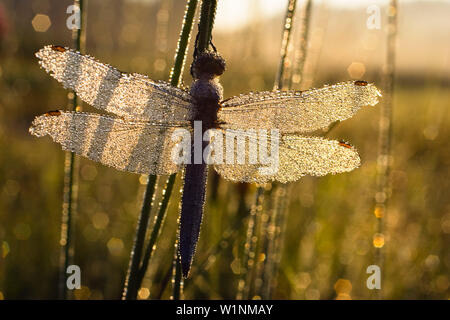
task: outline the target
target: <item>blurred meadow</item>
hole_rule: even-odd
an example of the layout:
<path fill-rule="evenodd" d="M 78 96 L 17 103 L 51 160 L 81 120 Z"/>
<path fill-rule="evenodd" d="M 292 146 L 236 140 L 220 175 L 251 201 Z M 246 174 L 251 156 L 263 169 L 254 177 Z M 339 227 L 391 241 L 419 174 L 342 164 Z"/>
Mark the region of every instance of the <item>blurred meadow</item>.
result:
<path fill-rule="evenodd" d="M 377 168 L 380 109 L 384 102 L 389 1 L 368 1 L 312 0 L 302 81 L 292 75 L 292 89 L 304 89 L 354 79 L 363 79 L 376 84 L 384 93 L 381 102 L 373 107 L 364 107 L 352 118 L 338 124 L 330 133 L 330 138 L 348 140 L 359 150 L 362 166 L 349 173 L 319 177 L 306 177 L 289 186 L 285 194 L 271 201 L 271 195 L 280 191 L 278 186 L 266 186 L 262 206 L 253 207 L 257 186 L 227 182 L 210 171 L 206 207 L 191 277 L 184 281 L 183 297 L 187 299 L 233 299 L 239 296 L 239 282 L 243 298 L 304 299 L 450 299 L 450 205 L 449 196 L 450 133 L 449 100 L 450 1 L 398 1 L 398 26 L 395 50 L 395 68 L 389 185 L 387 210 L 381 216 L 374 209 L 377 192 Z M 48 138 L 37 139 L 27 132 L 33 118 L 49 110 L 67 108 L 69 92 L 40 69 L 33 53 L 48 44 L 73 47 L 72 32 L 66 27 L 67 11 L 73 0 L 4 0 L 0 7 L 0 299 L 40 299 L 57 298 L 64 169 L 64 151 Z M 105 167 L 86 159 L 80 159 L 77 205 L 73 228 L 73 264 L 80 266 L 82 288 L 71 293 L 72 299 L 117 299 L 121 297 L 146 178 Z M 121 70 L 147 74 L 153 80 L 168 80 L 184 14 L 185 1 L 165 0 L 87 0 L 86 53 Z M 286 1 L 252 0 L 219 0 L 212 42 L 227 62 L 227 70 L 221 78 L 225 98 L 250 91 L 272 90 L 277 73 Z M 165 221 L 139 294 L 138 299 L 168 299 L 171 295 L 171 271 L 176 234 L 181 182 L 178 176 Z M 300 26 L 305 1 L 298 1 L 286 68 L 295 64 L 295 54 L 302 41 Z M 382 289 L 378 292 L 366 288 L 367 266 L 381 264 Z M 272 247 L 257 246 L 253 251 L 248 240 L 249 211 L 253 211 L 256 227 L 249 242 L 256 243 L 259 236 L 277 236 Z M 277 225 L 268 224 L 268 212 L 278 205 L 276 201 L 284 202 L 285 217 Z M 380 10 L 380 28 L 367 28 L 368 7 L 375 4 Z M 193 47 L 191 40 L 182 82 L 189 86 Z M 248 250 L 246 267 L 242 260 L 245 242 Z M 90 106 L 83 104 L 83 110 L 94 111 Z M 155 203 L 162 197 L 157 189 Z M 195 21 L 192 37 L 198 32 Z M 242 278 L 243 270 L 247 270 L 247 279 Z"/>

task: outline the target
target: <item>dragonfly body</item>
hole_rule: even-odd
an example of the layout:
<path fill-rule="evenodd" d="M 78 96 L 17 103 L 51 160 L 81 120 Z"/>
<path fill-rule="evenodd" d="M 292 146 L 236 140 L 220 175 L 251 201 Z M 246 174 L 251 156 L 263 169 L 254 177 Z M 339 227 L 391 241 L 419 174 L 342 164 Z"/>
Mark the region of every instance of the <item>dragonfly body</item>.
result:
<path fill-rule="evenodd" d="M 181 210 L 179 242 L 183 275 L 187 277 L 194 254 L 199 235 L 204 208 L 206 189 L 208 167 L 202 156 L 200 160 L 198 149 L 196 151 L 194 141 L 196 132 L 191 142 L 191 163 L 186 165 L 185 170 Z M 199 55 L 194 62 L 192 69 L 193 71 L 194 81 L 191 86 L 190 93 L 194 100 L 192 107 L 194 111 L 193 121 L 198 121 L 202 124 L 201 129 L 197 134 L 201 133 L 202 151 L 208 145 L 208 141 L 203 141 L 203 135 L 206 131 L 215 127 L 217 119 L 217 113 L 220 107 L 219 104 L 223 97 L 223 90 L 221 85 L 218 80 L 220 75 L 225 71 L 225 61 L 217 54 L 212 52 L 208 52 Z M 204 155 L 201 150 L 200 155 Z M 200 161 L 196 160 L 196 156 Z"/>
<path fill-rule="evenodd" d="M 189 92 L 160 81 L 153 81 L 144 75 L 124 73 L 91 57 L 63 47 L 50 45 L 43 48 L 36 55 L 41 66 L 66 88 L 74 90 L 79 98 L 96 108 L 110 114 L 60 111 L 48 112 L 35 118 L 29 132 L 38 137 L 48 135 L 64 149 L 117 169 L 140 174 L 169 175 L 185 169 L 185 179 L 182 200 L 180 235 L 180 251 L 183 274 L 188 274 L 198 238 L 205 200 L 207 169 L 202 152 L 208 142 L 203 140 L 203 133 L 212 127 L 221 131 L 242 134 L 246 142 L 260 137 L 278 146 L 276 171 L 263 170 L 266 164 L 251 162 L 225 162 L 213 163 L 214 170 L 224 178 L 234 182 L 261 183 L 276 181 L 284 183 L 295 181 L 306 175 L 320 176 L 351 171 L 360 165 L 360 159 L 356 149 L 349 144 L 316 136 L 308 135 L 335 122 L 351 118 L 361 107 L 378 103 L 380 93 L 375 86 L 364 81 L 349 81 L 306 91 L 272 91 L 249 93 L 222 100 L 222 88 L 218 80 L 225 69 L 225 62 L 218 54 L 209 52 L 198 54 L 191 69 L 194 80 Z M 173 161 L 173 152 L 177 145 L 173 136 L 180 128 L 188 132 L 194 132 L 189 162 L 183 164 Z M 232 155 L 243 155 L 244 160 L 255 154 L 255 149 L 245 142 L 241 151 L 234 150 Z M 276 129 L 280 135 L 264 135 L 264 131 Z M 195 130 L 197 121 L 201 121 L 201 130 Z M 199 146 L 194 141 L 202 141 Z"/>

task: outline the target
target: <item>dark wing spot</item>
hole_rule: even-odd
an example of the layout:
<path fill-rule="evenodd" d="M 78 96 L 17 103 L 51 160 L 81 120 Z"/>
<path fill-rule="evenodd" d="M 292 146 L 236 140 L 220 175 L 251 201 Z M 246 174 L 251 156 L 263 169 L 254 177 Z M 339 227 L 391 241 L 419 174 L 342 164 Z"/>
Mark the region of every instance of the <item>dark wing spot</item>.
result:
<path fill-rule="evenodd" d="M 225 121 L 215 120 L 213 126 L 213 128 L 218 129 L 227 123 Z"/>
<path fill-rule="evenodd" d="M 61 111 L 57 110 L 53 110 L 55 111 L 47 111 L 49 112 L 45 113 L 45 116 L 57 116 L 61 115 Z"/>
<path fill-rule="evenodd" d="M 60 52 L 64 52 L 68 50 L 67 49 L 61 46 L 54 46 L 54 44 L 51 48 L 52 50 Z"/>
<path fill-rule="evenodd" d="M 368 82 L 367 81 L 359 80 L 357 81 L 355 81 L 354 84 L 358 86 L 367 86 L 368 84 Z"/>
<path fill-rule="evenodd" d="M 343 147 L 351 149 L 352 147 L 351 145 L 343 141 L 339 141 L 339 145 Z"/>

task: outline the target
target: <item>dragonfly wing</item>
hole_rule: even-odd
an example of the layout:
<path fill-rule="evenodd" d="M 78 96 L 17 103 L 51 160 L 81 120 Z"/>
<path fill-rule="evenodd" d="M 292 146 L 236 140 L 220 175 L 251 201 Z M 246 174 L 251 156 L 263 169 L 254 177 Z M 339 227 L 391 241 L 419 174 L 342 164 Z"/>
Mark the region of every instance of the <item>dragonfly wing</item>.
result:
<path fill-rule="evenodd" d="M 144 122 L 132 122 L 117 118 L 97 114 L 76 112 L 52 111 L 35 118 L 30 129 L 30 133 L 39 137 L 48 135 L 56 142 L 61 144 L 62 148 L 119 170 L 143 174 L 150 174 L 165 175 L 177 172 L 181 167 L 172 161 L 171 154 L 175 142 L 172 141 L 172 133 L 178 128 L 188 126 L 189 122 L 170 125 Z"/>
<path fill-rule="evenodd" d="M 331 173 L 333 174 L 350 171 L 356 168 L 360 165 L 360 159 L 356 149 L 347 144 L 318 137 L 307 137 L 295 135 L 283 135 L 278 139 L 274 139 L 268 138 L 267 150 L 269 157 L 272 143 L 278 144 L 278 157 L 274 156 L 273 161 L 266 161 L 266 164 L 261 164 L 261 152 L 258 145 L 258 150 L 250 148 L 250 143 L 246 142 L 240 151 L 239 146 L 237 142 L 234 151 L 236 160 L 239 154 L 245 154 L 245 163 L 241 164 L 225 162 L 214 166 L 215 170 L 224 178 L 236 182 L 259 183 L 263 183 L 271 181 L 278 181 L 284 183 L 295 181 L 306 175 L 317 176 L 322 176 Z M 254 154 L 258 152 L 258 161 L 252 165 L 250 161 L 250 154 Z M 247 134 L 247 138 L 256 136 Z M 224 153 L 230 151 L 224 149 Z"/>
<path fill-rule="evenodd" d="M 221 103 L 222 107 L 219 111 L 218 118 L 223 128 L 240 129 L 268 129 L 277 128 L 283 133 L 300 133 L 310 132 L 325 127 L 334 121 L 341 121 L 351 117 L 363 106 L 369 105 L 374 106 L 378 101 L 378 97 L 382 95 L 375 86 L 364 81 L 352 81 L 305 91 L 286 91 L 260 92 L 237 96 L 226 100 Z"/>
<path fill-rule="evenodd" d="M 126 74 L 109 65 L 103 64 L 90 57 L 70 49 L 57 46 L 47 46 L 36 53 L 40 64 L 46 71 L 66 88 L 74 90 L 81 99 L 92 106 L 115 114 L 125 118 L 148 120 L 159 120 L 174 121 L 191 120 L 192 114 L 190 105 L 192 97 L 188 93 L 165 82 L 156 82 L 143 75 L 137 74 Z"/>

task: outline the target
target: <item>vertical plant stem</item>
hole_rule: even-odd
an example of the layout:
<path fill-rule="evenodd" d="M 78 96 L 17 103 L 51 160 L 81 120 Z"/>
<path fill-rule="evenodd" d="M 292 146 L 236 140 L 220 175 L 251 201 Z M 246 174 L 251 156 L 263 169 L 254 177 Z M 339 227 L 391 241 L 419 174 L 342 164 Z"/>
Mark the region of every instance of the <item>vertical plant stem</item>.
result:
<path fill-rule="evenodd" d="M 197 49 L 199 53 L 206 51 L 208 48 L 211 40 L 213 24 L 217 5 L 217 0 L 203 0 L 202 3 L 200 20 L 199 24 L 199 28 Z"/>
<path fill-rule="evenodd" d="M 388 8 L 386 67 L 383 76 L 383 82 L 385 86 L 384 97 L 384 102 L 381 106 L 380 111 L 378 144 L 377 173 L 377 190 L 375 196 L 375 203 L 374 214 L 377 220 L 377 232 L 373 238 L 373 244 L 375 248 L 375 260 L 377 265 L 383 270 L 384 259 L 383 255 L 384 239 L 385 240 L 383 223 L 386 215 L 388 202 L 391 192 L 390 177 L 391 155 L 392 125 L 392 110 L 394 86 L 395 68 L 395 47 L 397 32 L 397 15 L 398 8 L 396 0 L 390 0 Z M 381 299 L 382 295 L 381 290 L 376 290 L 377 297 Z"/>
<path fill-rule="evenodd" d="M 257 187 L 255 198 L 254 202 L 250 209 L 250 214 L 249 219 L 247 225 L 246 240 L 244 245 L 243 254 L 241 259 L 240 268 L 239 275 L 240 273 L 240 278 L 238 282 L 238 287 L 236 299 L 240 300 L 243 299 L 247 299 L 250 291 L 251 282 L 250 284 L 249 281 L 251 278 L 251 272 L 250 268 L 254 263 L 254 254 L 255 236 L 255 232 L 257 221 L 257 217 L 258 213 L 262 211 L 262 207 L 264 199 L 264 187 Z"/>
<path fill-rule="evenodd" d="M 264 280 L 265 287 L 264 285 L 261 295 L 263 299 L 270 299 L 277 282 L 277 275 L 284 246 L 284 242 L 287 216 L 287 208 L 291 190 L 290 186 L 280 185 L 277 191 L 275 202 L 274 215 L 269 219 L 273 220 L 273 225 L 271 229 L 273 229 L 273 237 L 271 243 L 271 250 L 266 254 L 267 258 L 267 267 L 264 275 L 268 276 Z"/>
<path fill-rule="evenodd" d="M 163 191 L 163 197 L 155 217 L 154 223 L 151 229 L 150 234 L 150 238 L 143 257 L 141 266 L 138 273 L 137 279 L 138 287 L 140 287 L 148 267 L 149 261 L 155 248 L 158 237 L 165 218 L 169 201 L 173 188 L 175 181 L 176 175 L 174 174 L 167 179 L 165 188 Z"/>
<path fill-rule="evenodd" d="M 172 300 L 180 300 L 182 294 L 183 286 L 182 269 L 180 256 L 178 252 L 178 240 L 177 238 L 175 247 L 174 264 L 173 262 L 174 273 L 172 281 L 173 287 L 173 293 L 171 297 Z"/>
<path fill-rule="evenodd" d="M 171 85 L 175 86 L 179 86 L 181 82 L 181 76 L 183 72 L 186 59 L 187 47 L 189 43 L 193 25 L 193 22 L 198 2 L 198 0 L 188 0 L 187 4 L 181 32 L 175 57 L 174 67 L 172 69 L 170 76 L 170 81 Z"/>
<path fill-rule="evenodd" d="M 312 5 L 311 0 L 304 0 L 304 6 L 302 11 L 302 15 L 300 28 L 299 45 L 295 51 L 294 64 L 292 76 L 290 80 L 289 86 L 290 90 L 294 84 L 299 84 L 301 90 L 303 90 L 302 85 L 304 81 L 304 67 L 306 59 L 308 42 L 309 36 L 309 30 L 311 17 Z"/>
<path fill-rule="evenodd" d="M 140 214 L 136 229 L 135 238 L 131 254 L 130 261 L 124 288 L 122 299 L 127 300 L 136 299 L 138 288 L 138 284 L 137 280 L 144 242 L 153 200 L 157 176 L 151 174 L 148 179 Z"/>
<path fill-rule="evenodd" d="M 279 235 L 281 232 L 279 225 L 280 215 L 282 212 L 279 207 L 281 202 L 282 202 L 286 199 L 285 194 L 280 194 L 280 192 L 284 192 L 285 188 L 281 185 L 274 185 L 275 188 L 272 201 L 272 207 L 270 212 L 267 230 L 267 246 L 265 252 L 265 262 L 261 269 L 262 271 L 261 287 L 259 293 L 262 299 L 270 299 L 271 291 L 271 285 L 276 263 L 275 263 L 279 255 L 277 244 L 280 238 Z"/>
<path fill-rule="evenodd" d="M 293 18 L 295 14 L 296 5 L 297 1 L 295 0 L 289 0 L 285 16 L 283 28 L 281 49 L 280 52 L 280 60 L 275 82 L 274 85 L 274 90 L 281 89 L 283 85 L 283 79 L 285 70 L 285 66 L 287 59 L 288 47 L 290 42 L 293 24 Z"/>
<path fill-rule="evenodd" d="M 183 287 L 183 280 L 182 273 L 181 258 L 179 252 L 179 235 L 180 231 L 179 227 L 180 223 L 180 215 L 177 220 L 177 234 L 174 245 L 174 255 L 172 265 L 172 294 L 170 298 L 172 300 L 178 300 L 181 298 Z M 179 192 L 183 195 L 183 186 Z M 178 210 L 181 212 L 181 202 Z"/>
<path fill-rule="evenodd" d="M 280 61 L 274 84 L 273 90 L 278 90 L 283 88 L 286 69 L 286 65 L 289 45 L 290 43 L 293 25 L 293 19 L 295 15 L 297 0 L 289 0 L 286 10 L 283 27 L 281 48 L 280 51 Z M 241 278 L 238 284 L 238 291 L 237 298 L 241 299 L 247 296 L 251 286 L 251 278 L 247 275 L 252 273 L 244 267 L 244 272 L 248 277 L 241 277 Z M 252 213 L 249 220 L 249 225 L 247 233 L 247 239 L 253 239 L 258 236 L 255 233 L 256 229 L 250 225 L 255 223 L 256 217 L 252 218 Z M 257 195 L 255 199 L 254 205 L 258 205 L 259 198 L 258 195 L 263 193 L 263 188 L 259 187 L 257 191 Z M 271 215 L 270 219 L 274 220 L 274 215 L 278 214 L 275 209 L 271 211 Z M 256 294 L 261 295 L 263 291 L 268 291 L 261 287 L 261 291 Z M 244 260 L 247 259 L 245 255 L 248 249 L 244 248 Z M 257 266 L 254 262 L 253 266 L 256 268 Z M 261 231 L 266 233 L 266 229 Z M 266 258 L 264 263 L 268 263 Z M 245 246 L 248 246 L 247 241 Z M 262 237 L 262 234 L 258 235 Z M 267 234 L 263 235 L 267 237 Z M 266 246 L 267 249 L 270 246 Z M 261 208 L 262 203 L 260 205 Z"/>
<path fill-rule="evenodd" d="M 269 249 L 273 235 L 273 231 L 271 233 L 273 217 L 275 214 L 275 201 L 280 199 L 273 194 L 278 191 L 279 185 L 275 183 L 270 185 L 269 184 L 270 190 L 267 190 L 266 199 L 264 206 L 259 218 L 259 222 L 257 234 L 259 239 L 257 248 L 255 251 L 255 262 L 253 282 L 254 282 L 253 286 L 254 294 L 248 297 L 261 299 L 265 279 L 267 275 L 265 273 L 266 266 L 270 263 L 269 256 L 270 258 Z"/>
<path fill-rule="evenodd" d="M 73 152 L 66 152 L 64 166 L 64 178 L 63 201 L 61 229 L 60 243 L 61 247 L 60 257 L 58 294 L 60 299 L 67 299 L 66 272 L 67 268 L 71 262 L 73 254 L 72 242 L 73 224 L 74 215 L 76 211 L 76 206 L 78 191 L 77 177 L 78 173 L 78 161 Z M 75 0 L 74 5 L 79 7 L 80 23 L 79 28 L 73 30 L 72 36 L 74 43 L 75 49 L 80 52 L 84 51 L 85 41 L 85 24 L 87 12 L 85 6 L 85 0 Z M 75 92 L 69 92 L 69 106 L 72 111 L 77 111 L 78 99 Z"/>
<path fill-rule="evenodd" d="M 199 53 L 206 51 L 208 49 L 211 39 L 212 34 L 212 30 L 214 23 L 215 14 L 217 6 L 217 0 L 203 0 L 201 8 L 200 18 L 198 34 L 198 42 L 196 45 L 196 52 Z M 178 242 L 176 245 L 175 259 L 174 263 L 175 267 L 173 282 L 173 293 L 172 298 L 175 300 L 180 299 L 183 286 L 182 285 L 182 274 L 181 261 L 178 250 Z"/>
<path fill-rule="evenodd" d="M 272 224 L 273 234 L 268 246 L 268 250 L 266 254 L 266 268 L 264 274 L 264 286 L 260 294 L 264 299 L 269 299 L 276 284 L 277 277 L 276 277 L 281 259 L 281 255 L 284 242 L 284 233 L 288 202 L 290 191 L 290 185 L 282 184 L 278 184 L 277 191 L 273 195 L 274 209 L 270 218 Z M 295 52 L 293 67 L 290 78 L 286 84 L 284 81 L 281 66 L 279 72 L 279 83 L 276 85 L 283 90 L 287 87 L 291 88 L 296 81 L 301 87 L 304 77 L 304 66 L 306 59 L 307 49 L 312 7 L 311 0 L 304 0 L 302 8 L 302 15 L 299 26 L 300 30 L 299 43 L 297 50 Z M 295 12 L 289 13 L 289 6 L 286 15 L 285 28 L 284 33 L 292 33 L 291 29 Z M 289 44 L 289 36 L 283 36 L 288 39 L 284 45 L 286 49 L 282 49 L 282 53 L 286 51 Z M 286 55 L 281 54 L 281 58 L 286 60 Z M 280 62 L 280 66 L 285 64 Z M 287 27 L 290 22 L 291 26 Z"/>
<path fill-rule="evenodd" d="M 164 188 L 163 195 L 155 220 L 148 245 L 141 265 L 141 257 L 150 213 L 155 190 L 156 176 L 150 174 L 144 195 L 141 212 L 138 224 L 136 238 L 131 255 L 129 267 L 123 293 L 123 300 L 136 299 L 139 288 L 148 266 L 150 258 L 166 214 L 169 200 L 172 193 L 174 183 L 177 174 L 172 174 L 167 180 Z M 179 86 L 181 82 L 181 77 L 185 63 L 187 50 L 198 0 L 188 0 L 175 56 L 174 66 L 171 71 L 170 78 L 171 85 L 175 86 Z M 145 224 L 145 228 L 140 226 L 141 222 Z"/>

